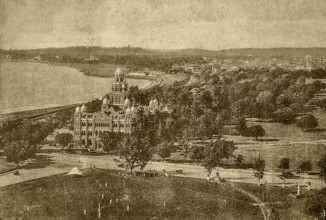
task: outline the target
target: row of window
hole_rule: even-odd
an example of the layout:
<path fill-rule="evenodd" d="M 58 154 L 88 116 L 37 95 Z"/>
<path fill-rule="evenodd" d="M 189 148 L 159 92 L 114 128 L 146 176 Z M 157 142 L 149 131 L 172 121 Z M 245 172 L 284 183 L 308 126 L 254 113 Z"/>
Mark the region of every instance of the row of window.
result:
<path fill-rule="evenodd" d="M 92 131 L 89 131 L 87 132 L 83 130 L 81 132 L 77 131 L 75 131 L 75 134 L 78 135 L 85 135 L 87 134 L 88 136 L 92 136 L 93 132 L 92 134 Z M 95 131 L 95 136 L 101 136 L 102 134 L 109 133 L 109 131 Z M 120 130 L 120 132 L 124 132 L 124 130 Z M 118 131 L 116 130 L 115 130 L 113 131 Z"/>
<path fill-rule="evenodd" d="M 110 123 L 95 123 L 95 127 L 110 127 Z M 120 122 L 120 126 L 118 126 L 118 123 L 113 123 L 112 126 L 114 127 L 124 127 L 123 121 L 121 124 Z M 82 122 L 82 126 L 86 126 L 86 123 L 84 122 Z M 92 123 L 89 123 L 88 126 L 91 127 L 92 125 Z M 130 127 L 130 124 L 126 124 L 126 127 Z M 78 125 L 75 126 L 78 127 Z"/>

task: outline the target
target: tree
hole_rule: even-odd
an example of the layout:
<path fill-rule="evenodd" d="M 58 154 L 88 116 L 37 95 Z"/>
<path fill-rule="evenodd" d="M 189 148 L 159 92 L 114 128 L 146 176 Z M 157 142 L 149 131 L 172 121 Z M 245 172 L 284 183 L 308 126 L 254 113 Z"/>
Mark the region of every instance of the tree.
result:
<path fill-rule="evenodd" d="M 212 141 L 205 146 L 204 154 L 205 156 L 203 163 L 203 165 L 208 172 L 209 177 L 210 176 L 213 169 L 219 165 L 222 159 L 228 159 L 235 156 L 233 154 L 236 149 L 235 145 L 232 141 L 220 140 L 215 140 L 217 141 Z"/>
<path fill-rule="evenodd" d="M 288 158 L 282 158 L 278 167 L 279 168 L 283 170 L 282 172 L 284 173 L 286 169 L 289 169 L 290 167 L 290 159 Z"/>
<path fill-rule="evenodd" d="M 287 178 L 289 178 L 289 173 L 286 173 L 285 170 L 290 168 L 290 159 L 288 158 L 282 158 L 278 167 L 278 168 L 282 169 L 282 173 L 279 177 L 283 180 L 283 188 L 286 186 L 284 185 Z"/>
<path fill-rule="evenodd" d="M 193 145 L 193 139 L 198 133 L 197 134 L 198 128 L 198 121 L 193 117 L 189 117 L 187 118 L 183 118 L 178 122 L 183 124 L 181 132 L 181 134 L 178 141 L 183 147 L 183 151 L 186 157 L 188 155 L 190 147 Z"/>
<path fill-rule="evenodd" d="M 74 113 L 74 109 L 66 109 L 68 110 L 63 110 L 56 113 L 55 116 L 55 120 L 56 120 L 63 124 L 64 124 L 68 123 L 66 122 L 72 119 Z"/>
<path fill-rule="evenodd" d="M 20 126 L 14 131 L 10 134 L 12 138 L 12 140 L 22 140 L 27 141 L 30 143 L 29 144 L 37 146 L 37 145 L 41 144 L 48 135 L 53 132 L 54 128 L 52 124 L 43 122 L 39 122 L 35 123 L 31 122 L 26 122 L 28 123 L 24 123 Z"/>
<path fill-rule="evenodd" d="M 293 113 L 298 113 L 302 111 L 302 106 L 298 103 L 292 103 L 290 106 L 290 108 L 295 112 Z"/>
<path fill-rule="evenodd" d="M 312 165 L 310 161 L 303 161 L 299 166 L 299 170 L 303 172 L 307 172 L 312 170 Z"/>
<path fill-rule="evenodd" d="M 283 94 L 279 95 L 276 99 L 276 103 L 279 107 L 284 108 L 289 106 L 291 102 L 288 96 L 286 96 Z"/>
<path fill-rule="evenodd" d="M 4 152 L 7 157 L 7 160 L 11 162 L 15 162 L 19 165 L 19 161 L 23 161 L 34 156 L 39 149 L 41 144 L 44 140 L 53 130 L 53 125 L 49 123 L 41 122 L 25 122 L 6 132 L 0 135 L 0 148 L 4 149 Z"/>
<path fill-rule="evenodd" d="M 130 173 L 132 173 L 134 168 L 136 167 L 140 167 L 140 170 L 143 170 L 147 164 L 147 163 L 151 158 L 153 153 L 151 148 L 150 145 L 149 139 L 143 132 L 139 131 L 135 131 L 135 132 L 125 136 L 121 147 L 120 147 L 118 152 L 120 157 L 124 159 L 126 170 L 130 169 Z"/>
<path fill-rule="evenodd" d="M 263 127 L 260 125 L 254 125 L 256 126 L 252 126 L 248 128 L 248 134 L 253 137 L 255 137 L 255 140 L 258 140 L 258 137 L 261 137 L 265 135 L 265 131 Z"/>
<path fill-rule="evenodd" d="M 171 144 L 167 142 L 162 142 L 162 143 L 158 145 L 158 154 L 162 159 L 163 161 L 166 157 L 167 158 L 171 156 Z"/>
<path fill-rule="evenodd" d="M 246 119 L 243 117 L 242 116 L 239 120 L 239 122 L 236 128 L 237 130 L 240 134 L 241 135 L 246 135 L 247 133 L 248 128 L 246 124 Z"/>
<path fill-rule="evenodd" d="M 200 104 L 204 106 L 206 108 L 211 108 L 213 99 L 211 92 L 207 90 L 205 90 L 200 96 L 199 98 Z"/>
<path fill-rule="evenodd" d="M 191 159 L 196 160 L 198 164 L 203 160 L 205 159 L 205 147 L 203 146 L 194 146 L 191 150 L 190 157 Z"/>
<path fill-rule="evenodd" d="M 321 171 L 321 175 L 324 176 L 326 175 L 326 154 L 324 154 L 322 158 L 317 162 L 317 165 L 320 167 Z"/>
<path fill-rule="evenodd" d="M 68 145 L 68 144 L 72 142 L 73 138 L 73 135 L 70 133 L 60 133 L 56 135 L 55 138 L 55 142 L 61 145 L 62 147 L 62 149 Z"/>
<path fill-rule="evenodd" d="M 268 103 L 272 102 L 274 95 L 272 92 L 268 91 L 264 91 L 260 92 L 256 98 L 256 101 L 259 103 Z"/>
<path fill-rule="evenodd" d="M 238 154 L 235 160 L 236 164 L 238 165 L 242 164 L 244 160 L 244 156 L 240 154 L 239 156 Z"/>
<path fill-rule="evenodd" d="M 274 117 L 277 122 L 284 123 L 288 123 L 292 122 L 295 118 L 295 114 L 293 110 L 291 108 L 287 107 L 280 109 L 274 112 Z"/>
<path fill-rule="evenodd" d="M 93 99 L 95 100 L 92 100 L 86 103 L 85 105 L 87 109 L 87 112 L 90 113 L 94 113 L 100 111 L 102 106 L 102 100 L 98 99 Z"/>
<path fill-rule="evenodd" d="M 18 141 L 13 141 L 7 144 L 4 149 L 4 153 L 6 156 L 6 160 L 9 162 L 13 162 L 17 164 L 19 167 L 19 162 L 22 161 L 23 161 L 31 157 L 35 156 L 35 154 L 38 149 L 38 147 L 31 145 L 26 141 L 20 140 L 16 140 Z"/>
<path fill-rule="evenodd" d="M 255 171 L 254 174 L 254 175 L 258 180 L 258 186 L 260 186 L 260 180 L 263 178 L 264 174 L 265 164 L 265 160 L 260 157 L 260 153 L 259 156 L 259 157 L 255 159 L 254 167 L 253 167 Z"/>
<path fill-rule="evenodd" d="M 308 114 L 303 116 L 298 120 L 296 124 L 298 124 L 296 125 L 302 129 L 302 131 L 304 131 L 310 129 L 312 129 L 318 126 L 318 122 L 316 117 L 312 115 Z"/>
<path fill-rule="evenodd" d="M 204 115 L 200 116 L 197 120 L 196 133 L 196 134 L 200 139 L 205 138 L 211 139 L 213 135 L 218 133 L 218 127 L 216 119 L 216 115 L 211 111 L 207 111 Z"/>
<path fill-rule="evenodd" d="M 112 151 L 115 153 L 120 146 L 121 146 L 123 139 L 123 133 L 117 132 L 104 132 L 100 134 L 101 144 L 102 142 L 103 148 L 104 150 L 110 152 L 108 151 Z"/>

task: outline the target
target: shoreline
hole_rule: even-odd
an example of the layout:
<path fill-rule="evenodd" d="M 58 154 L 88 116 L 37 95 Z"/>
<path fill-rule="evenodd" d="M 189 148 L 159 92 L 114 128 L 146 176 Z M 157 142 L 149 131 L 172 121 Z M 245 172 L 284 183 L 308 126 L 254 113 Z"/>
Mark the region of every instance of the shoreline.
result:
<path fill-rule="evenodd" d="M 0 126 L 10 122 L 11 121 L 13 121 L 21 119 L 29 119 L 39 117 L 46 115 L 52 114 L 58 111 L 66 110 L 69 109 L 77 107 L 75 106 L 78 105 L 82 104 L 80 103 L 75 103 L 77 104 L 72 104 L 59 106 L 50 107 L 33 109 L 29 110 L 15 111 L 17 112 L 1 113 L 0 116 Z"/>
<path fill-rule="evenodd" d="M 26 109 L 10 109 L 0 113 L 0 123 L 4 123 L 10 121 L 16 120 L 20 118 L 29 118 L 37 116 L 37 115 L 46 114 L 45 112 L 50 111 L 56 111 L 59 109 L 69 108 L 69 107 L 84 103 L 91 100 L 90 98 L 86 101 L 78 101 L 70 103 L 53 103 L 45 105 L 32 106 Z M 86 66 L 93 67 L 94 64 L 75 64 L 55 62 L 42 61 L 28 60 L 7 60 L 1 59 L 0 63 L 4 62 L 19 63 L 34 63 L 45 64 L 70 68 L 77 70 L 80 73 L 87 77 L 106 78 L 110 78 L 114 77 L 114 73 L 104 76 L 99 76 L 87 74 L 83 71 L 82 65 Z M 161 85 L 168 84 L 172 82 L 184 79 L 185 78 L 179 75 L 173 80 L 168 79 L 168 76 L 164 75 L 160 76 L 131 76 L 126 74 L 127 79 L 139 80 L 143 80 L 148 81 L 148 84 L 138 88 L 143 89 L 149 89 L 157 85 Z M 108 64 L 99 65 L 95 66 L 97 68 L 101 68 L 101 70 L 105 70 Z M 116 65 L 113 66 L 116 67 Z"/>
<path fill-rule="evenodd" d="M 87 67 L 96 67 L 93 71 L 99 70 L 108 69 L 113 66 L 117 68 L 124 68 L 120 65 L 107 63 L 98 63 L 94 64 L 88 63 L 74 63 L 56 62 L 37 60 L 25 59 L 27 60 L 21 59 L 14 59 L 16 60 L 10 59 L 12 60 L 6 59 L 0 59 L 0 63 L 3 62 L 25 62 L 34 63 L 47 64 L 56 66 L 67 67 L 74 69 L 78 71 L 84 75 L 88 77 L 105 78 L 114 78 L 114 73 L 116 69 L 115 68 L 113 72 L 108 70 L 109 73 L 105 75 L 89 74 L 86 72 L 90 70 L 85 68 Z M 126 77 L 130 79 L 138 79 L 143 80 L 154 81 L 158 78 L 160 77 L 156 76 L 139 76 L 126 74 Z"/>

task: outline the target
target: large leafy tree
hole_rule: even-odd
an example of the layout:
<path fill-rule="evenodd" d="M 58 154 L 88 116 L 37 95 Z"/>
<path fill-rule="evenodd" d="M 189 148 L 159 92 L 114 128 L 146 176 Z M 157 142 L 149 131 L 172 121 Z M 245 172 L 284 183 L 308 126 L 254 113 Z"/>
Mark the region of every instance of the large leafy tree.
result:
<path fill-rule="evenodd" d="M 87 112 L 92 113 L 97 112 L 101 109 L 102 105 L 102 100 L 98 99 L 93 99 L 95 100 L 92 100 L 88 102 L 85 104 L 87 109 Z"/>
<path fill-rule="evenodd" d="M 299 166 L 299 170 L 303 172 L 307 172 L 312 170 L 312 165 L 310 161 L 303 161 Z"/>
<path fill-rule="evenodd" d="M 10 142 L 5 146 L 4 151 L 4 152 L 6 156 L 6 160 L 9 162 L 13 162 L 19 165 L 19 162 L 23 161 L 34 156 L 35 156 L 35 154 L 38 149 L 38 147 L 34 145 L 32 145 L 28 142 L 23 140 L 19 140 Z"/>
<path fill-rule="evenodd" d="M 101 141 L 104 150 L 109 151 L 116 153 L 120 146 L 121 146 L 123 139 L 124 134 L 119 132 L 102 132 L 100 136 Z"/>
<path fill-rule="evenodd" d="M 310 129 L 312 129 L 318 126 L 318 122 L 316 117 L 312 115 L 308 114 L 309 115 L 302 116 L 297 122 L 297 126 L 301 128 L 303 132 L 304 131 Z"/>
<path fill-rule="evenodd" d="M 55 142 L 61 145 L 62 147 L 63 148 L 67 146 L 71 143 L 73 139 L 73 135 L 70 133 L 60 133 L 56 135 L 55 138 Z"/>
<path fill-rule="evenodd" d="M 295 113 L 292 109 L 288 107 L 284 107 L 284 108 L 278 110 L 274 112 L 274 117 L 277 122 L 286 123 L 284 124 L 292 122 L 295 118 Z"/>
<path fill-rule="evenodd" d="M 125 136 L 121 146 L 118 151 L 119 156 L 123 159 L 124 159 L 126 171 L 129 169 L 131 173 L 133 172 L 134 168 L 138 167 L 142 170 L 144 169 L 150 159 L 151 159 L 153 152 L 148 136 L 146 136 L 144 132 L 140 131 L 135 131 L 131 134 Z"/>
<path fill-rule="evenodd" d="M 234 152 L 237 148 L 236 147 L 232 141 L 220 140 L 215 140 L 217 141 L 212 141 L 205 146 L 204 151 L 204 155 L 203 165 L 207 171 L 209 176 L 210 176 L 213 169 L 219 165 L 223 158 L 224 159 L 228 159 L 234 157 Z"/>
<path fill-rule="evenodd" d="M 0 142 L 1 146 L 0 148 L 3 148 L 10 143 L 16 141 L 20 141 L 20 140 L 28 142 L 31 145 L 37 147 L 41 144 L 48 135 L 53 132 L 54 128 L 53 124 L 42 122 L 43 123 L 37 122 L 38 123 L 32 122 L 25 122 L 20 125 L 12 130 L 5 133 L 0 136 Z"/>
<path fill-rule="evenodd" d="M 278 168 L 282 169 L 283 174 L 287 168 L 288 170 L 290 167 L 290 159 L 285 157 L 284 159 L 283 157 L 280 161 L 280 163 L 278 167 Z"/>
<path fill-rule="evenodd" d="M 40 149 L 40 145 L 48 135 L 52 132 L 54 128 L 52 124 L 48 123 L 32 122 L 26 122 L 8 131 L 0 136 L 0 142 L 1 146 L 0 148 L 4 148 L 4 153 L 6 156 L 7 161 L 14 162 L 19 164 L 19 162 L 35 156 L 36 152 Z"/>
<path fill-rule="evenodd" d="M 253 137 L 255 137 L 255 140 L 258 140 L 258 137 L 261 137 L 265 135 L 265 131 L 263 127 L 260 125 L 256 125 L 249 127 L 247 130 L 248 134 Z"/>

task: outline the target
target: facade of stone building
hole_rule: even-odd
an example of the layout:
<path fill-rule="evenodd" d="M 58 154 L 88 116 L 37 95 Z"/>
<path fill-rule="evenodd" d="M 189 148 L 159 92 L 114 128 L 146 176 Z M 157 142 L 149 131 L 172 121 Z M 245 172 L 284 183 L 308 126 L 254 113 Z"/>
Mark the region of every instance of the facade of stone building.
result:
<path fill-rule="evenodd" d="M 117 69 L 114 80 L 112 81 L 111 92 L 103 98 L 101 111 L 94 113 L 88 113 L 85 105 L 76 107 L 74 115 L 74 145 L 80 147 L 86 147 L 92 149 L 101 148 L 100 137 L 102 133 L 114 132 L 131 133 L 133 122 L 139 111 L 143 111 L 145 115 L 147 115 L 149 119 L 154 118 L 160 118 L 160 123 L 166 124 L 170 117 L 171 111 L 167 106 L 159 103 L 157 99 L 153 99 L 150 101 L 148 106 L 141 106 L 136 104 L 135 100 L 130 101 L 127 97 L 128 87 L 124 73 L 119 69 Z"/>

